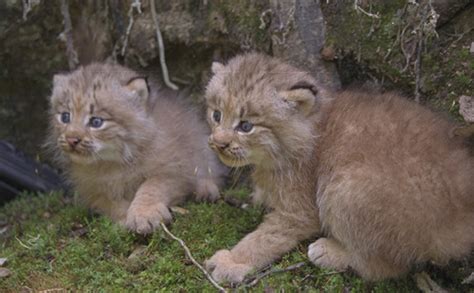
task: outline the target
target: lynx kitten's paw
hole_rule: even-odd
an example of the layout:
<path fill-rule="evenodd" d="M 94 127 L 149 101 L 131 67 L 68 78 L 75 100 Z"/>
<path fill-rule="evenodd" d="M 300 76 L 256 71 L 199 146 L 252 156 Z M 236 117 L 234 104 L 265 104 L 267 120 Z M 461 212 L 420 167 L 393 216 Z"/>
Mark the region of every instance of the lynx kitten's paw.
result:
<path fill-rule="evenodd" d="M 227 281 L 233 283 L 241 283 L 246 275 L 252 270 L 252 267 L 246 264 L 237 263 L 233 260 L 233 256 L 229 250 L 220 250 L 213 255 L 210 259 L 205 262 L 206 269 L 212 273 L 212 277 L 218 282 L 223 283 L 221 282 Z"/>
<path fill-rule="evenodd" d="M 341 271 L 347 269 L 348 265 L 348 258 L 346 253 L 340 245 L 336 242 L 330 239 L 325 238 L 321 238 L 309 245 L 308 250 L 308 256 L 310 260 L 314 264 L 319 267 Z"/>
<path fill-rule="evenodd" d="M 206 201 L 213 202 L 217 201 L 220 197 L 220 194 L 218 186 L 211 180 L 209 179 L 200 179 L 197 185 L 196 196 L 196 200 L 199 201 Z"/>
<path fill-rule="evenodd" d="M 151 206 L 147 206 L 135 205 L 132 203 L 127 213 L 127 217 L 125 225 L 129 230 L 134 231 L 140 234 L 150 234 L 159 226 L 161 222 L 168 223 L 172 220 L 172 216 L 168 208 L 163 204 L 159 203 Z"/>

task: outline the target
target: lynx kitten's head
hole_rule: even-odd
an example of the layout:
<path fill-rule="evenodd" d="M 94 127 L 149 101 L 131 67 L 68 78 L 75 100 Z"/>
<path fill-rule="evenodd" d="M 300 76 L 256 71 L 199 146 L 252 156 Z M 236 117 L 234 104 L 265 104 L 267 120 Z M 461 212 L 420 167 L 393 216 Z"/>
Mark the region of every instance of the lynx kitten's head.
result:
<path fill-rule="evenodd" d="M 314 124 L 318 117 L 318 113 L 324 98 L 324 91 L 309 74 L 271 57 L 259 54 L 253 53 L 235 57 L 225 65 L 215 62 L 212 66 L 213 76 L 206 89 L 206 98 L 208 109 L 208 120 L 213 132 L 209 138 L 209 144 L 214 149 L 225 164 L 235 167 L 251 164 L 264 166 L 273 164 L 281 159 L 287 160 L 293 158 L 300 157 L 311 150 L 313 146 L 313 138 L 318 134 L 314 132 Z"/>
<path fill-rule="evenodd" d="M 59 74 L 54 76 L 54 85 L 50 103 L 50 122 L 51 130 L 49 143 L 53 149 L 59 149 L 63 159 L 80 164 L 88 164 L 103 161 L 126 163 L 131 160 L 138 149 L 145 144 L 151 128 L 147 113 L 149 94 L 147 83 L 145 78 L 130 70 L 117 65 L 94 64 L 78 69 L 68 74 Z"/>

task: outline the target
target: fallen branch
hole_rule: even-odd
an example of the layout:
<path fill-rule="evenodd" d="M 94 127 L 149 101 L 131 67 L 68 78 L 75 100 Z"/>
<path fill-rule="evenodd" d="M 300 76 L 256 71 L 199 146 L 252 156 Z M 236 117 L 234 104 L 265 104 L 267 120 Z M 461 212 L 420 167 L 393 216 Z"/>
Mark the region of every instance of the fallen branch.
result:
<path fill-rule="evenodd" d="M 152 0 L 150 2 L 150 7 L 153 20 L 155 26 L 158 44 L 159 52 L 160 63 L 165 84 L 170 88 L 174 90 L 178 90 L 179 89 L 177 85 L 176 85 L 170 81 L 167 67 L 165 57 L 164 46 L 162 37 L 158 21 L 156 11 L 155 2 L 156 1 Z"/>
<path fill-rule="evenodd" d="M 256 285 L 260 280 L 268 276 L 268 275 L 286 272 L 296 270 L 300 268 L 306 264 L 306 262 L 300 262 L 295 264 L 294 264 L 282 269 L 272 269 L 256 274 L 256 275 L 249 278 L 252 281 L 247 282 L 244 286 L 245 287 L 252 287 Z"/>
<path fill-rule="evenodd" d="M 160 224 L 162 228 L 165 232 L 167 234 L 181 245 L 185 251 L 186 256 L 190 259 L 192 263 L 198 267 L 205 275 L 215 288 L 216 288 L 221 292 L 227 292 L 227 290 L 220 286 L 212 277 L 206 269 L 205 269 L 195 260 L 190 251 L 183 240 L 177 237 L 169 231 L 165 224 L 161 223 Z"/>

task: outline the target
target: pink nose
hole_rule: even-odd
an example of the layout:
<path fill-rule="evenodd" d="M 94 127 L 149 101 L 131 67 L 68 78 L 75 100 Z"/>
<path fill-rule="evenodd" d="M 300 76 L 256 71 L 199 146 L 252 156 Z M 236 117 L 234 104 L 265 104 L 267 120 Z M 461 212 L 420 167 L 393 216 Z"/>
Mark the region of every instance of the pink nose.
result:
<path fill-rule="evenodd" d="M 66 137 L 66 140 L 71 147 L 74 147 L 78 145 L 81 141 L 81 139 L 77 137 Z"/>
<path fill-rule="evenodd" d="M 211 135 L 208 140 L 209 145 L 212 146 L 213 146 L 221 150 L 223 150 L 227 148 L 227 147 L 231 144 L 227 142 L 223 142 L 216 140 L 216 139 L 214 135 Z"/>

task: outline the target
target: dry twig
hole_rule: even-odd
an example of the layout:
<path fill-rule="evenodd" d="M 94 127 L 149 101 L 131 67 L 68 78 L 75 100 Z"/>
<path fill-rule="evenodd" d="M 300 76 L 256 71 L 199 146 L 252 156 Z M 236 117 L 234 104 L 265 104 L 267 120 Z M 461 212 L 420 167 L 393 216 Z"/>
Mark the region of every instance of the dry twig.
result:
<path fill-rule="evenodd" d="M 256 274 L 256 275 L 249 278 L 251 281 L 248 282 L 243 286 L 248 287 L 252 287 L 256 285 L 260 280 L 269 275 L 274 274 L 286 272 L 296 270 L 300 268 L 306 264 L 306 262 L 300 262 L 295 264 L 294 264 L 282 269 L 272 269 Z"/>
<path fill-rule="evenodd" d="M 164 223 L 160 223 L 160 224 L 162 228 L 165 232 L 167 234 L 181 245 L 185 251 L 186 256 L 190 259 L 192 263 L 198 267 L 205 275 L 215 288 L 216 288 L 221 292 L 227 292 L 227 290 L 220 286 L 212 277 L 206 269 L 195 260 L 191 253 L 189 249 L 183 240 L 179 238 L 170 232 Z"/>
<path fill-rule="evenodd" d="M 354 0 L 354 9 L 359 12 L 361 12 L 366 15 L 373 18 L 379 19 L 380 17 L 378 13 L 374 14 L 371 13 L 366 11 L 362 8 L 359 5 L 359 0 Z"/>
<path fill-rule="evenodd" d="M 176 85 L 170 81 L 167 67 L 165 57 L 164 46 L 162 37 L 158 21 L 156 11 L 155 2 L 156 1 L 152 0 L 150 2 L 150 7 L 153 20 L 156 29 L 157 41 L 158 41 L 159 53 L 160 63 L 165 84 L 170 88 L 174 90 L 178 90 L 179 89 L 177 85 Z"/>

